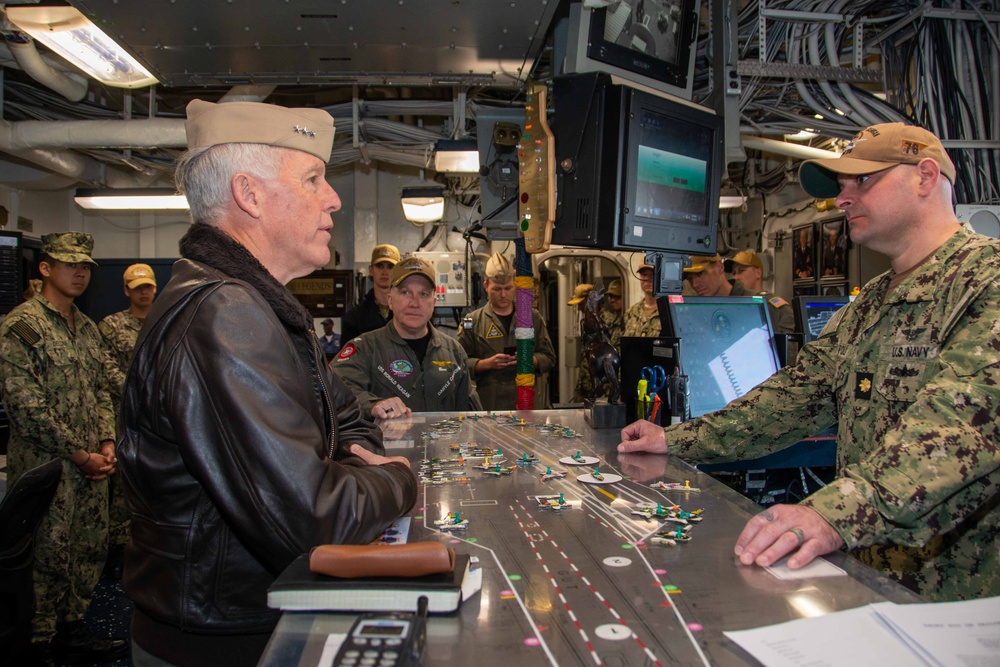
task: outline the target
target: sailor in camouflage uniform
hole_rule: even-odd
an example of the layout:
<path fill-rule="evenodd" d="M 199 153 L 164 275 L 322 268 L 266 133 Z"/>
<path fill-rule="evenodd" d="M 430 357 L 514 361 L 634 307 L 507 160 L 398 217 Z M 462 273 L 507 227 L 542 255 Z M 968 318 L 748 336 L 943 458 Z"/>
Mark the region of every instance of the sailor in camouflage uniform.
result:
<path fill-rule="evenodd" d="M 734 548 L 742 563 L 766 566 L 794 551 L 788 566 L 801 567 L 817 556 L 844 547 L 889 576 L 931 600 L 969 599 L 1000 594 L 1000 341 L 997 324 L 1000 319 L 1000 243 L 962 229 L 951 207 L 955 168 L 937 138 L 922 129 L 895 123 L 872 126 L 857 134 L 840 159 L 806 161 L 799 171 L 803 189 L 817 198 L 836 197 L 836 205 L 845 211 L 853 240 L 890 256 L 893 269 L 867 283 L 856 299 L 829 322 L 819 340 L 802 348 L 796 363 L 720 411 L 664 431 L 644 421 L 625 427 L 619 451 L 667 451 L 704 462 L 757 457 L 783 447 L 838 422 L 838 478 L 796 506 L 773 506 L 750 520 Z"/>
<path fill-rule="evenodd" d="M 148 264 L 138 263 L 128 267 L 123 275 L 123 288 L 125 296 L 129 299 L 129 308 L 107 316 L 97 325 L 115 362 L 115 372 L 112 376 L 111 387 L 111 397 L 117 414 L 121 401 L 121 393 L 135 344 L 145 318 L 155 298 L 157 285 L 153 270 Z M 129 525 L 120 478 L 113 475 L 109 480 L 109 517 L 110 521 L 108 562 L 105 568 L 105 576 L 115 579 L 121 579 L 123 552 L 129 533 Z"/>
<path fill-rule="evenodd" d="M 36 606 L 32 622 L 32 664 L 53 664 L 53 659 L 102 662 L 115 660 L 128 652 L 124 641 L 92 638 L 82 623 L 105 560 L 108 532 L 108 476 L 114 472 L 114 416 L 108 389 L 109 358 L 96 325 L 72 303 L 89 285 L 93 238 L 87 234 L 71 232 L 43 235 L 39 269 L 44 279 L 41 293 L 11 311 L 0 326 L 0 394 L 10 419 L 11 434 L 8 446 L 9 483 L 13 483 L 28 470 L 54 459 L 62 460 L 62 475 L 51 504 L 37 529 L 33 572 Z"/>
<path fill-rule="evenodd" d="M 643 295 L 643 300 L 628 308 L 624 316 L 624 330 L 621 336 L 632 337 L 656 337 L 660 335 L 661 325 L 656 298 L 653 293 L 654 267 L 648 264 L 644 264 L 637 270 Z"/>
<path fill-rule="evenodd" d="M 745 297 L 760 296 L 766 300 L 771 321 L 773 333 L 792 333 L 795 329 L 795 320 L 793 310 L 787 301 L 770 293 L 746 284 L 738 280 L 730 284 L 725 275 L 725 263 L 720 254 L 712 256 L 690 256 L 692 264 L 684 269 L 685 278 L 690 282 L 697 296 L 718 297 Z M 760 264 L 760 259 L 753 253 L 753 260 L 745 258 L 748 252 L 739 253 L 733 260 L 754 261 Z"/>
<path fill-rule="evenodd" d="M 622 280 L 616 279 L 609 284 L 605 297 L 606 305 L 600 312 L 600 316 L 608 331 L 611 344 L 620 352 L 620 340 L 624 330 L 624 321 L 622 309 Z"/>

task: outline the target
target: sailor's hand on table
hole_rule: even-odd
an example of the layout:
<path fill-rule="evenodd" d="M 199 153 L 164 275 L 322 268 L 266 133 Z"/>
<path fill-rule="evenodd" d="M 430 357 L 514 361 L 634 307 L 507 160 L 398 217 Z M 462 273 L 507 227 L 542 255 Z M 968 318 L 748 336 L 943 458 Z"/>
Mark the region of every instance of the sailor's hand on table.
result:
<path fill-rule="evenodd" d="M 378 402 L 372 407 L 372 416 L 376 418 L 389 419 L 408 417 L 412 414 L 411 410 L 406 406 L 400 398 L 395 396 Z"/>
<path fill-rule="evenodd" d="M 359 444 L 352 444 L 349 449 L 352 454 L 360 458 L 370 465 L 382 465 L 393 462 L 405 464 L 409 469 L 410 465 L 409 460 L 404 457 L 398 456 L 387 457 L 379 455 L 369 451 Z"/>
<path fill-rule="evenodd" d="M 667 449 L 663 428 L 646 420 L 639 420 L 623 428 L 621 435 L 622 441 L 617 448 L 618 453 L 639 453 L 644 452 L 660 454 L 667 454 Z"/>
<path fill-rule="evenodd" d="M 756 564 L 763 567 L 770 566 L 788 554 L 795 552 L 787 561 L 789 569 L 801 568 L 819 556 L 835 551 L 843 545 L 843 539 L 821 515 L 811 508 L 797 505 L 775 505 L 752 517 L 739 536 L 734 551 L 744 565 Z"/>

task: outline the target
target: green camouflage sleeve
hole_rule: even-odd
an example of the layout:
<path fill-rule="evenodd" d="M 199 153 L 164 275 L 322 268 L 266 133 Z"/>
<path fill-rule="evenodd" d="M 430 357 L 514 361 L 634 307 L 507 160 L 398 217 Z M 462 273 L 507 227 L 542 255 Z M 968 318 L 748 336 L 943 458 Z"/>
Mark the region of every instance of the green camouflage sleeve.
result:
<path fill-rule="evenodd" d="M 106 319 L 97 325 L 102 337 L 106 350 L 105 369 L 108 381 L 108 386 L 113 404 L 117 408 L 122 394 L 127 366 L 122 364 L 122 353 L 117 344 L 116 332 Z"/>
<path fill-rule="evenodd" d="M 665 437 L 671 453 L 683 458 L 705 462 L 719 462 L 753 458 L 775 452 L 836 423 L 836 416 L 831 380 L 834 376 L 829 344 L 821 339 L 801 349 L 794 366 L 786 367 L 741 398 L 735 400 L 721 410 L 665 430 Z"/>
<path fill-rule="evenodd" d="M 939 354 L 939 372 L 928 380 L 877 449 L 857 463 L 846 466 L 839 479 L 802 501 L 829 521 L 850 548 L 889 543 L 922 547 L 982 510 L 989 499 L 1000 494 L 1000 460 L 998 424 L 1000 405 L 1000 306 L 994 287 L 967 309 Z"/>
<path fill-rule="evenodd" d="M 75 442 L 73 431 L 66 422 L 55 414 L 50 407 L 51 396 L 56 396 L 59 388 L 50 387 L 47 391 L 44 386 L 43 361 L 40 356 L 41 341 L 31 346 L 8 329 L 0 339 L 0 379 L 2 383 L 0 394 L 13 428 L 26 440 L 30 440 L 34 446 L 57 457 L 69 458 L 79 450 L 94 451 L 96 443 Z"/>

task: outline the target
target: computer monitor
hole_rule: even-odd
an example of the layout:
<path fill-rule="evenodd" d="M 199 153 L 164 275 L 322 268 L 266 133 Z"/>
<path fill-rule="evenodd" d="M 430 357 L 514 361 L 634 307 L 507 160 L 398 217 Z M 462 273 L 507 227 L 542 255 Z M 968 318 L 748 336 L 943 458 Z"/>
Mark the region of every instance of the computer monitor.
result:
<path fill-rule="evenodd" d="M 778 371 L 779 363 L 773 340 L 767 304 L 763 297 L 695 297 L 671 296 L 668 300 L 671 324 L 679 341 L 679 371 L 688 376 L 689 406 L 691 418 L 721 409 L 731 401 L 743 395 Z"/>
<path fill-rule="evenodd" d="M 822 296 L 808 295 L 798 297 L 798 313 L 800 329 L 803 334 L 803 345 L 816 340 L 828 322 L 837 311 L 850 302 L 851 296 Z"/>

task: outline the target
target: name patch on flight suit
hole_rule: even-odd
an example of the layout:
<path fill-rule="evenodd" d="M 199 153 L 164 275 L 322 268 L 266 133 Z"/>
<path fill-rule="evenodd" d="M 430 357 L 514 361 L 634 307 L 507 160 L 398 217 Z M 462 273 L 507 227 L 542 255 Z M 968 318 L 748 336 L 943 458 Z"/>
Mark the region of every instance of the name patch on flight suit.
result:
<path fill-rule="evenodd" d="M 391 362 L 389 365 L 389 370 L 392 375 L 396 377 L 403 378 L 410 376 L 413 372 L 413 367 L 412 363 L 405 359 L 399 359 Z"/>
<path fill-rule="evenodd" d="M 856 399 L 863 400 L 870 400 L 873 383 L 873 373 L 869 373 L 857 372 L 855 380 L 855 391 L 854 395 Z"/>
<path fill-rule="evenodd" d="M 495 323 L 491 323 L 490 328 L 486 336 L 487 339 L 496 338 L 501 338 L 505 337 L 505 334 L 501 332 L 499 328 Z"/>

